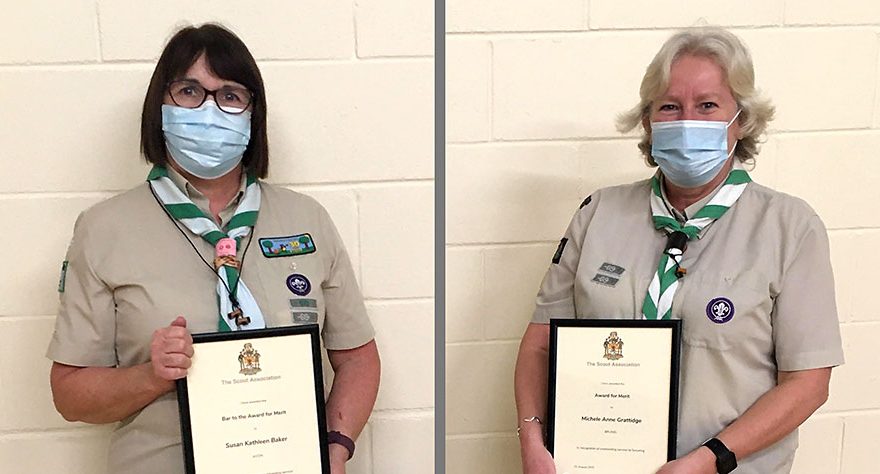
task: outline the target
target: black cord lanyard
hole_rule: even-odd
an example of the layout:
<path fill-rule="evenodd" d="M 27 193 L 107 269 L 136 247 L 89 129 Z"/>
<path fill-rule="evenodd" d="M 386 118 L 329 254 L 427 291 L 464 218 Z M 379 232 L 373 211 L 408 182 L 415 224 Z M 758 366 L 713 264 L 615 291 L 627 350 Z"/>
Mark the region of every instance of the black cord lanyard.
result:
<path fill-rule="evenodd" d="M 176 219 L 169 212 L 161 201 L 153 188 L 151 183 L 148 182 L 148 186 L 154 198 L 166 215 L 172 222 L 177 230 L 181 233 L 201 260 L 226 288 L 228 296 L 234 310 L 240 310 L 240 305 L 236 296 L 224 280 L 220 276 L 219 272 L 205 259 L 189 237 L 183 230 Z M 253 238 L 255 231 L 255 224 L 248 235 L 248 240 L 242 255 L 239 266 L 239 283 L 243 274 L 244 260 Z M 237 294 L 238 285 L 236 285 L 235 290 Z"/>

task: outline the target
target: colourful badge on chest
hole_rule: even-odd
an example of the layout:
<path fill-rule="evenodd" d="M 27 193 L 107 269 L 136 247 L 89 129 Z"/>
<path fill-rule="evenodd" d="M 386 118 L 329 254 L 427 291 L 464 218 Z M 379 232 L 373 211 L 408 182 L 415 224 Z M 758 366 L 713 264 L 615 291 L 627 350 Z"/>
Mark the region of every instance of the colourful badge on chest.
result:
<path fill-rule="evenodd" d="M 285 257 L 309 254 L 316 252 L 316 247 L 312 238 L 308 233 L 284 237 L 276 237 L 260 238 L 259 242 L 261 250 L 264 256 L 268 258 L 279 257 Z"/>

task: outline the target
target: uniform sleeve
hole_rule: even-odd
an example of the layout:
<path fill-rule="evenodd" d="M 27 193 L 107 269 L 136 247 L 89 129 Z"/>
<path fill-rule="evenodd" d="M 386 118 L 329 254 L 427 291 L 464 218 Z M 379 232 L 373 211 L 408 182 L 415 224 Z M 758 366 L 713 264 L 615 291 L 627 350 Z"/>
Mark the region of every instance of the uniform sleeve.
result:
<path fill-rule="evenodd" d="M 327 235 L 333 250 L 327 279 L 322 284 L 326 311 L 322 334 L 325 347 L 330 350 L 343 350 L 355 348 L 364 345 L 374 338 L 375 333 L 367 314 L 363 299 L 347 252 L 336 228 L 326 211 L 322 207 L 324 233 Z"/>
<path fill-rule="evenodd" d="M 56 320 L 54 333 L 47 351 L 47 357 L 59 363 L 81 367 L 92 366 L 109 367 L 118 365 L 115 349 L 115 308 L 112 291 L 101 279 L 95 271 L 95 258 L 91 251 L 95 245 L 89 234 L 94 232 L 81 214 L 75 226 L 74 234 L 66 256 L 66 270 L 62 270 L 62 281 L 59 285 L 60 304 L 59 313 Z"/>
<path fill-rule="evenodd" d="M 592 196 L 586 198 L 572 219 L 552 258 L 551 263 L 542 281 L 531 323 L 549 324 L 551 318 L 574 318 L 576 314 L 574 298 L 574 286 L 587 226 L 593 215 L 598 204 Z"/>
<path fill-rule="evenodd" d="M 773 314 L 773 335 L 778 369 L 783 372 L 835 366 L 844 362 L 834 291 L 834 283 L 831 265 L 827 232 L 818 216 L 814 216 L 804 231 L 800 235 L 793 257 L 784 269 L 779 293 L 776 298 Z"/>

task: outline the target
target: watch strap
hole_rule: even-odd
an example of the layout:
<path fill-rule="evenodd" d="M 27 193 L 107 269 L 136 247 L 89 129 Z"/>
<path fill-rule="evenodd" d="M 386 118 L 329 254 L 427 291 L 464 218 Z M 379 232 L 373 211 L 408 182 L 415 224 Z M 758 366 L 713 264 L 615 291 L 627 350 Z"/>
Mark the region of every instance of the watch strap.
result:
<path fill-rule="evenodd" d="M 734 470 L 737 466 L 736 457 L 734 453 L 728 449 L 723 442 L 716 438 L 711 438 L 702 445 L 711 450 L 716 457 L 716 468 L 719 474 L 727 474 Z"/>
<path fill-rule="evenodd" d="M 338 431 L 331 431 L 327 433 L 328 437 L 328 444 L 340 444 L 348 450 L 349 454 L 348 459 L 350 460 L 354 454 L 355 448 L 355 442 L 349 437 L 345 435 Z"/>

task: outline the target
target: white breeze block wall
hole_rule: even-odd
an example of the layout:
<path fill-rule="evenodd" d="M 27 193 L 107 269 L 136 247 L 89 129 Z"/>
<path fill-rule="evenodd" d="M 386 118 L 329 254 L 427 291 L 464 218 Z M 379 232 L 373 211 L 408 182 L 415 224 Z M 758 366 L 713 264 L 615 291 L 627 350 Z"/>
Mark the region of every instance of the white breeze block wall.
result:
<path fill-rule="evenodd" d="M 650 0 L 483 1 L 447 0 L 447 154 L 446 158 L 447 294 L 447 473 L 512 473 L 520 470 L 513 390 L 513 369 L 519 340 L 529 320 L 538 287 L 561 235 L 582 199 L 598 188 L 646 178 L 652 173 L 642 162 L 633 137 L 621 137 L 614 129 L 614 118 L 637 102 L 641 74 L 664 40 L 677 28 L 706 23 L 727 26 L 746 41 L 753 54 L 759 86 L 773 99 L 779 113 L 752 175 L 757 181 L 807 200 L 823 218 L 829 230 L 847 364 L 834 370 L 829 402 L 803 426 L 794 472 L 799 474 L 876 473 L 874 456 L 880 447 L 880 362 L 875 342 L 880 338 L 880 311 L 875 301 L 880 263 L 880 213 L 872 211 L 880 198 L 880 70 L 880 1 L 771 0 L 658 2 Z"/>
<path fill-rule="evenodd" d="M 236 2 L 227 0 L 205 2 L 80 0 L 40 0 L 28 2 L 0 0 L 4 27 L 0 29 L 0 161 L 0 213 L 8 228 L 0 234 L 0 255 L 7 269 L 0 288 L 0 472 L 104 474 L 109 427 L 67 423 L 54 411 L 48 381 L 49 361 L 44 358 L 57 311 L 57 280 L 76 216 L 90 205 L 144 181 L 148 169 L 138 153 L 140 111 L 148 80 L 163 45 L 179 24 L 220 21 L 243 38 L 260 64 L 267 87 L 270 126 L 271 170 L 269 181 L 312 195 L 328 208 L 352 257 L 377 334 L 384 373 L 375 412 L 358 443 L 357 455 L 348 466 L 351 474 L 433 473 L 433 121 L 433 2 L 422 0 L 403 3 L 386 0 Z"/>

